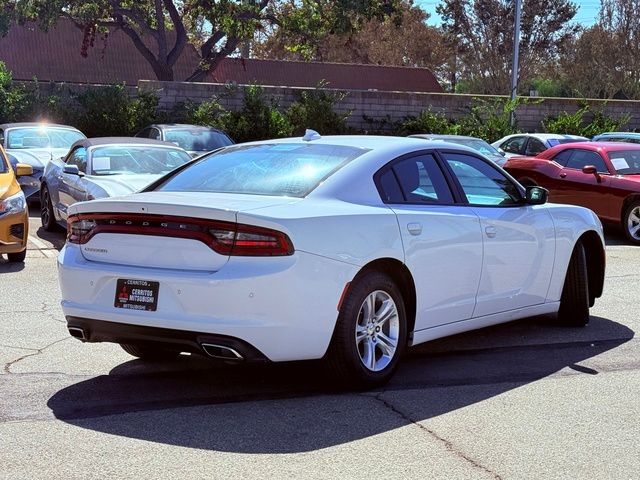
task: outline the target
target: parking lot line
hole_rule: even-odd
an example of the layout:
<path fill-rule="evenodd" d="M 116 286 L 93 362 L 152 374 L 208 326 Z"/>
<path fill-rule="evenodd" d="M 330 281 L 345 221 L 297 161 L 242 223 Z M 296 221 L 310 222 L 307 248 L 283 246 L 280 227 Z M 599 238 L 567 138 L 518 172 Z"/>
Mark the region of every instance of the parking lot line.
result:
<path fill-rule="evenodd" d="M 57 256 L 57 252 L 50 246 L 41 241 L 40 239 L 32 235 L 28 236 L 29 241 L 35 245 L 46 257 L 50 258 L 54 258 Z"/>

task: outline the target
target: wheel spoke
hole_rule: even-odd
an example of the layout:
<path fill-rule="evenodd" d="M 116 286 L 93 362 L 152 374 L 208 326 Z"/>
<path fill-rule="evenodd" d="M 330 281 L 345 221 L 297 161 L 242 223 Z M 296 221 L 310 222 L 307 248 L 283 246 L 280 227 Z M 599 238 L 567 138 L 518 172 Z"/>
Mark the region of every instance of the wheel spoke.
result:
<path fill-rule="evenodd" d="M 367 329 L 364 327 L 358 324 L 357 326 L 356 324 L 356 344 L 359 345 L 367 336 Z"/>
<path fill-rule="evenodd" d="M 635 237 L 637 237 L 638 232 L 640 229 L 640 224 L 638 224 L 629 229 L 631 235 Z"/>
<path fill-rule="evenodd" d="M 375 302 L 376 296 L 375 292 L 367 297 L 363 305 L 363 319 L 365 323 L 373 319 L 375 312 Z"/>
<path fill-rule="evenodd" d="M 392 357 L 395 351 L 396 347 L 396 341 L 395 341 L 382 332 L 377 334 L 378 345 L 383 354 L 389 357 Z"/>
<path fill-rule="evenodd" d="M 367 338 L 364 344 L 364 357 L 362 358 L 364 365 L 371 370 L 375 370 L 375 347 L 371 339 Z"/>
<path fill-rule="evenodd" d="M 396 314 L 395 304 L 389 299 L 383 302 L 382 306 L 376 316 L 377 318 L 377 325 L 381 327 L 391 318 Z"/>

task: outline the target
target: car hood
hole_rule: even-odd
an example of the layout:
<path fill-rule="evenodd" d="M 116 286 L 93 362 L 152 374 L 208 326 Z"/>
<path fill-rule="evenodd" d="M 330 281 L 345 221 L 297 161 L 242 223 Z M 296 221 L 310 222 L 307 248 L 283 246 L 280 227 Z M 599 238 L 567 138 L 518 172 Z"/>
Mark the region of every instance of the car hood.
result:
<path fill-rule="evenodd" d="M 8 150 L 7 153 L 18 163 L 26 164 L 31 166 L 35 169 L 43 170 L 46 163 L 48 163 L 49 159 L 43 160 L 29 151 L 23 150 Z M 13 160 L 11 164 L 15 167 Z"/>
<path fill-rule="evenodd" d="M 122 174 L 124 175 L 101 176 L 93 176 L 87 177 L 94 185 L 101 187 L 106 193 L 108 197 L 126 195 L 137 192 L 156 180 L 161 177 L 161 174 Z"/>

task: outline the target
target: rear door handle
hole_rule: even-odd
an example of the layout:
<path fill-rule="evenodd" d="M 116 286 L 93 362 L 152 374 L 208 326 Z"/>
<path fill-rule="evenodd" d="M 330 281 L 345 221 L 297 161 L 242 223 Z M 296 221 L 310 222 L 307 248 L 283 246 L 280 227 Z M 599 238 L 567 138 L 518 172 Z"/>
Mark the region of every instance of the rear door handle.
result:
<path fill-rule="evenodd" d="M 492 238 L 496 237 L 497 231 L 496 227 L 492 226 L 488 226 L 486 227 L 485 228 L 485 232 L 487 236 L 487 237 Z"/>
<path fill-rule="evenodd" d="M 421 234 L 422 230 L 422 225 L 419 223 L 408 223 L 407 225 L 407 229 L 410 234 L 416 236 Z"/>

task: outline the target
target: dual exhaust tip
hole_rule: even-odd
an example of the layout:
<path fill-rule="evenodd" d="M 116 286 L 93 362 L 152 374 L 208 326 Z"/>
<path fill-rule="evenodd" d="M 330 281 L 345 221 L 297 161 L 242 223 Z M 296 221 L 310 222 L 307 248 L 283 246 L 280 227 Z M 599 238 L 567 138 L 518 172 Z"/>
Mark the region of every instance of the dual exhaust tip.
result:
<path fill-rule="evenodd" d="M 207 343 L 203 343 L 200 345 L 205 354 L 206 354 L 210 357 L 217 359 L 221 359 L 231 361 L 239 361 L 244 360 L 244 357 L 236 350 L 230 347 L 216 344 Z M 88 339 L 83 328 L 73 326 L 69 326 L 68 329 L 70 335 L 84 342 Z"/>

